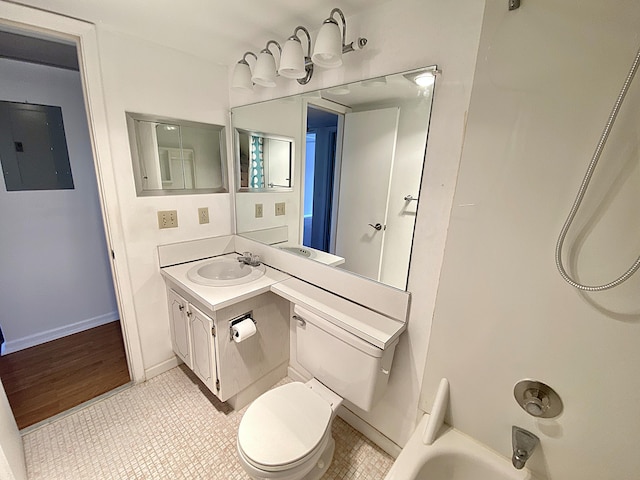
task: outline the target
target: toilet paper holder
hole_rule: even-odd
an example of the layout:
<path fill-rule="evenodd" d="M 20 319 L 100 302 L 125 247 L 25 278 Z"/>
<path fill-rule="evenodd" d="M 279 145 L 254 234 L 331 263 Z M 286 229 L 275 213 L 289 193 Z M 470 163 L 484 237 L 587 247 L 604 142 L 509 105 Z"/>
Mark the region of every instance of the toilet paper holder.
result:
<path fill-rule="evenodd" d="M 229 323 L 229 340 L 233 342 L 233 338 L 234 334 L 233 331 L 233 327 L 234 325 L 243 321 L 248 318 L 252 320 L 255 325 L 257 326 L 257 322 L 253 317 L 253 311 L 249 311 L 249 312 L 243 314 L 230 320 Z"/>

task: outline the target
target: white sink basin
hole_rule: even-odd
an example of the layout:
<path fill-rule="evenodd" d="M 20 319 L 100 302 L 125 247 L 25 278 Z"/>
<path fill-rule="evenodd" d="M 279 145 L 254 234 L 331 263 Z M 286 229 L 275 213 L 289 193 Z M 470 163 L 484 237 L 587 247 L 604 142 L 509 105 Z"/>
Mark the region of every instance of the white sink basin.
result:
<path fill-rule="evenodd" d="M 215 258 L 204 263 L 199 264 L 191 268 L 187 273 L 188 279 L 198 284 L 212 286 L 232 286 L 251 282 L 258 279 L 263 276 L 266 270 L 265 265 L 254 266 L 250 266 L 237 260 L 235 257 L 222 257 L 220 258 Z"/>

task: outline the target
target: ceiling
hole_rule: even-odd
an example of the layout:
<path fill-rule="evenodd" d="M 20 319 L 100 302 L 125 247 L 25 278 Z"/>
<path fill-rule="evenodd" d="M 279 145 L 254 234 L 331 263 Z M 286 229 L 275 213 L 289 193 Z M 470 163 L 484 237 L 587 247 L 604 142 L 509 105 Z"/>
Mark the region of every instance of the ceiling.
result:
<path fill-rule="evenodd" d="M 364 10 L 392 0 L 182 0 L 178 3 L 174 0 L 21 0 L 22 4 L 88 21 L 109 29 L 194 55 L 222 65 L 231 65 L 238 61 L 245 51 L 251 50 L 257 53 L 271 38 L 282 44 L 298 25 L 304 25 L 312 32 L 318 29 L 324 19 L 328 17 L 331 9 L 337 6 L 342 9 L 347 18 Z"/>

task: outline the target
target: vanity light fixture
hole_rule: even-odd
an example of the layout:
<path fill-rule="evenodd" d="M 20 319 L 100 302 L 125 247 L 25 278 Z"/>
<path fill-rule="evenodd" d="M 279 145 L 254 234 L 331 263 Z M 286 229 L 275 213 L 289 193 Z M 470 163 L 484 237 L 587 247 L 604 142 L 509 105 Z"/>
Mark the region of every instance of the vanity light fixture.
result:
<path fill-rule="evenodd" d="M 251 51 L 245 53 L 240 61 L 235 66 L 232 79 L 231 88 L 238 91 L 251 92 L 253 91 L 253 84 L 250 66 L 246 59 L 249 56 L 253 56 L 257 61 L 257 56 Z"/>
<path fill-rule="evenodd" d="M 267 42 L 266 47 L 257 55 L 252 52 L 246 52 L 234 68 L 231 84 L 232 90 L 247 92 L 253 91 L 253 83 L 266 87 L 276 87 L 276 75 L 296 80 L 299 84 L 305 85 L 311 80 L 314 70 L 314 64 L 326 68 L 334 68 L 342 66 L 342 54 L 361 49 L 367 44 L 367 38 L 360 38 L 346 45 L 346 22 L 343 12 L 338 8 L 334 8 L 320 29 L 312 54 L 312 41 L 308 30 L 303 26 L 298 26 L 282 47 L 274 39 Z M 299 32 L 303 32 L 307 39 L 307 52 L 305 56 Z M 278 63 L 269 47 L 276 44 L 279 52 Z M 247 56 L 252 56 L 257 60 L 252 70 L 247 60 Z M 342 23 L 342 30 L 334 17 L 337 13 Z"/>
<path fill-rule="evenodd" d="M 278 42 L 274 40 L 269 40 L 264 48 L 257 57 L 257 60 L 251 80 L 256 84 L 266 87 L 275 87 L 276 83 L 275 79 L 277 74 L 276 61 L 272 53 L 269 49 L 270 45 L 276 45 L 280 55 L 282 54 L 282 49 Z"/>
<path fill-rule="evenodd" d="M 309 82 L 313 74 L 313 64 L 311 60 L 311 38 L 307 29 L 303 26 L 298 26 L 294 31 L 293 35 L 288 38 L 283 47 L 278 73 L 285 78 L 297 79 L 300 84 L 304 85 Z M 307 55 L 304 54 L 301 40 L 297 35 L 300 30 L 307 36 Z"/>
<path fill-rule="evenodd" d="M 312 57 L 312 60 L 316 65 L 327 68 L 336 68 L 342 66 L 342 54 L 363 48 L 368 41 L 364 38 L 359 38 L 355 41 L 345 46 L 346 36 L 346 21 L 343 12 L 338 8 L 334 8 L 331 12 L 329 17 L 324 21 L 317 38 Z M 338 14 L 342 23 L 342 32 L 337 21 L 333 18 L 334 14 Z"/>

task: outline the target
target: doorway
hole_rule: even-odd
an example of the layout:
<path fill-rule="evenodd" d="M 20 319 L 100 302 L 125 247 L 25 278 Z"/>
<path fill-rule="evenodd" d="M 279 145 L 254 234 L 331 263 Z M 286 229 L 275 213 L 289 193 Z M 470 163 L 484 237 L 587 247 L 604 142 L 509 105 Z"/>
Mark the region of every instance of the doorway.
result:
<path fill-rule="evenodd" d="M 30 37 L 28 32 L 11 30 L 0 34 L 28 46 L 24 59 L 3 51 L 3 77 L 0 90 L 1 101 L 28 106 L 33 104 L 53 106 L 61 109 L 73 181 L 65 190 L 48 188 L 15 190 L 1 185 L 0 205 L 4 217 L 13 227 L 3 233 L 0 255 L 9 274 L 2 279 L 6 286 L 22 288 L 2 288 L 11 298 L 0 324 L 4 329 L 6 355 L 0 358 L 0 374 L 19 427 L 23 428 L 95 397 L 130 380 L 117 300 L 110 265 L 91 143 L 79 70 L 59 61 L 53 52 L 62 50 L 77 60 L 76 44 Z M 10 139 L 18 165 L 29 152 L 29 141 Z M 24 134 L 19 127 L 14 128 L 11 117 L 8 121 L 12 127 L 2 131 L 10 135 Z M 85 125 L 78 127 L 77 118 L 81 118 Z"/>
<path fill-rule="evenodd" d="M 335 234 L 332 221 L 334 213 L 337 207 L 334 201 L 335 188 L 338 184 L 335 180 L 338 128 L 340 121 L 340 114 L 308 105 L 307 110 L 307 123 L 305 164 L 304 197 L 303 245 L 326 252 L 332 253 L 332 241 Z"/>

